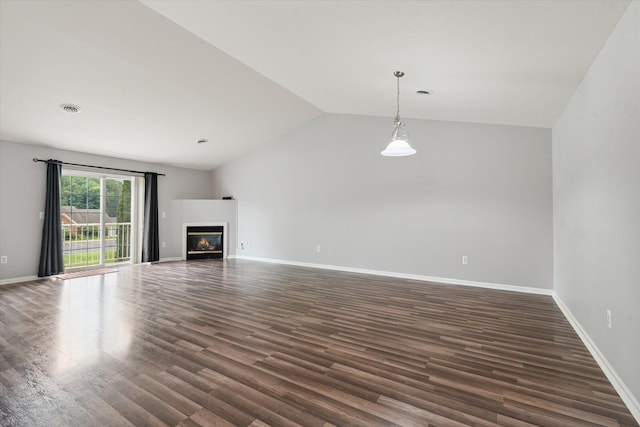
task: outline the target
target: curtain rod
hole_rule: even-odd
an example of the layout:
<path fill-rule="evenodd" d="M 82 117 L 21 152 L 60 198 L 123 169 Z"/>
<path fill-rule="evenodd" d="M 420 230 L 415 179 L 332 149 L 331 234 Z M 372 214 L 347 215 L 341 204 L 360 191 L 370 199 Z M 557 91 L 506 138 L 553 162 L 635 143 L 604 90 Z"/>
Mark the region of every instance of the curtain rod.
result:
<path fill-rule="evenodd" d="M 64 165 L 68 165 L 75 166 L 91 168 L 116 171 L 133 173 L 140 174 L 144 174 L 148 172 L 132 170 L 122 169 L 109 167 L 105 167 L 92 165 L 81 164 L 65 162 L 55 160 L 54 162 Z M 41 162 L 48 163 L 50 160 L 44 160 L 36 158 L 32 158 L 34 162 Z M 166 176 L 166 174 L 151 172 L 147 173 L 153 173 L 160 176 Z"/>

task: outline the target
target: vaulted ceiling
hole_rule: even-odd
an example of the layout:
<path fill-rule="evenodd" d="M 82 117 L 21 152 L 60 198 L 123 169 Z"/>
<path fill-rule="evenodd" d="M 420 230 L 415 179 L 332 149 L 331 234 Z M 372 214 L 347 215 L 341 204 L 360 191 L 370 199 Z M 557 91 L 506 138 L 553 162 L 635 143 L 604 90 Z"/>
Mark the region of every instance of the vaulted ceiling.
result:
<path fill-rule="evenodd" d="M 389 117 L 390 125 L 395 112 L 395 69 L 407 73 L 401 82 L 402 117 L 543 127 L 552 127 L 583 76 L 628 5 L 628 1 L 596 0 L 320 1 L 215 1 L 201 0 L 85 1 L 81 2 L 0 0 L 0 139 L 206 170 L 212 169 L 325 113 L 359 114 Z M 83 108 L 79 114 L 64 113 L 58 105 L 71 102 Z M 416 95 L 416 90 L 429 90 L 433 95 Z M 209 139 L 207 144 L 195 144 L 199 138 Z"/>

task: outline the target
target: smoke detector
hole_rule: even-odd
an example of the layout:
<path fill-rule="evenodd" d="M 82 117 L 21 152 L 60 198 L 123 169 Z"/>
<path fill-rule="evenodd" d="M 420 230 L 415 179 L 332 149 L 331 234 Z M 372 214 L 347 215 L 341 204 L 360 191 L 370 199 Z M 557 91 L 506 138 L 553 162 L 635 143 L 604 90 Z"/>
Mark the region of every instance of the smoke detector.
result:
<path fill-rule="evenodd" d="M 78 105 L 65 103 L 66 104 L 60 104 L 60 108 L 64 111 L 73 114 L 78 113 L 82 110 L 81 109 Z"/>

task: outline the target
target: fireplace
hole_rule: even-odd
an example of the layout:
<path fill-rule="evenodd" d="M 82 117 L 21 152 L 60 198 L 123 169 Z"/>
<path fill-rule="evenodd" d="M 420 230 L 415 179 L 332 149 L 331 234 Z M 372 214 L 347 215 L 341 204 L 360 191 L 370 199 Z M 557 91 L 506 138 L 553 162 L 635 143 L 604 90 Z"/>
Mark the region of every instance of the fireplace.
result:
<path fill-rule="evenodd" d="M 224 258 L 224 227 L 216 225 L 199 225 L 197 226 L 186 226 L 185 238 L 186 260 L 217 258 Z"/>

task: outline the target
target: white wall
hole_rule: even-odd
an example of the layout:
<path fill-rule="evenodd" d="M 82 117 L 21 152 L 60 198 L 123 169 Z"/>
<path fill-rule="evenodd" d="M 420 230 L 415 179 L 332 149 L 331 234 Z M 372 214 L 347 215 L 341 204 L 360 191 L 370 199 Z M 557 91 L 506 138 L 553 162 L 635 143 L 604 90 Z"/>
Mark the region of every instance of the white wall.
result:
<path fill-rule="evenodd" d="M 211 198 L 211 180 L 209 172 L 204 172 L 68 151 L 39 146 L 0 141 L 0 255 L 8 255 L 9 264 L 0 264 L 0 280 L 5 281 L 11 279 L 35 276 L 37 272 L 43 221 L 39 219 L 39 212 L 44 210 L 46 167 L 45 163 L 34 163 L 31 158 L 47 159 L 51 158 L 67 162 L 91 164 L 110 167 L 166 173 L 167 177 L 158 177 L 159 212 L 166 212 L 166 218 L 159 217 L 159 227 L 160 241 L 166 242 L 166 248 L 160 248 L 160 258 L 179 257 L 181 250 L 181 239 L 175 242 L 170 229 L 171 213 L 171 200 L 178 198 Z"/>
<path fill-rule="evenodd" d="M 640 396 L 640 23 L 640 1 L 632 3 L 587 73 L 553 130 L 554 226 L 554 287 L 557 294 L 635 397 L 636 405 Z M 612 329 L 606 328 L 606 309 L 612 311 Z M 640 412 L 640 407 L 635 407 L 637 417 Z"/>
<path fill-rule="evenodd" d="M 245 250 L 237 250 L 242 255 L 473 281 L 552 289 L 552 227 L 551 138 L 549 129 L 416 120 L 407 120 L 407 126 L 418 155 L 404 158 L 387 158 L 380 155 L 392 131 L 392 118 L 337 115 L 325 115 L 306 124 L 282 138 L 214 171 L 213 176 L 214 196 L 233 195 L 238 201 L 238 239 L 252 242 Z M 461 265 L 462 255 L 469 256 L 469 265 Z"/>

